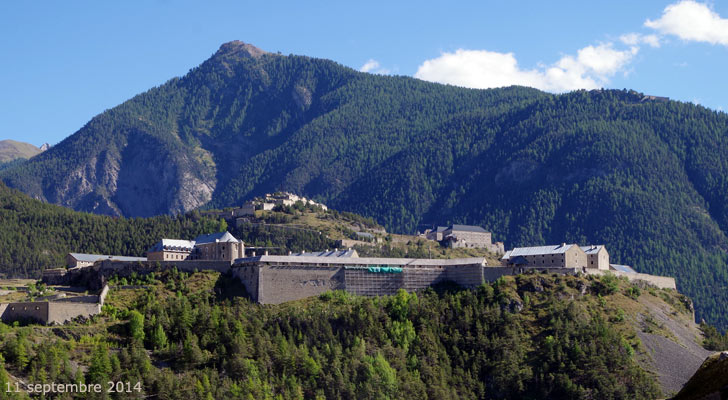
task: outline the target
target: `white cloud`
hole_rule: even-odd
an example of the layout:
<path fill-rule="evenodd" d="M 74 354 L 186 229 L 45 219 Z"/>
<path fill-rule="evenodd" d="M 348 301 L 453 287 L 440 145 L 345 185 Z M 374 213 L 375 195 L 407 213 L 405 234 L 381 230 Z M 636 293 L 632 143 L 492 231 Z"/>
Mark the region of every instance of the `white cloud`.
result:
<path fill-rule="evenodd" d="M 389 74 L 391 71 L 385 68 L 382 68 L 379 62 L 373 59 L 369 59 L 365 64 L 360 67 L 359 71 L 368 73 L 385 74 Z"/>
<path fill-rule="evenodd" d="M 521 69 L 513 53 L 502 53 L 483 50 L 469 50 L 459 49 L 452 53 L 443 53 L 440 57 L 425 61 L 417 70 L 415 77 L 424 80 L 474 88 L 489 88 L 513 85 L 523 85 L 554 92 L 561 92 L 579 89 L 593 89 L 601 87 L 613 76 L 624 69 L 639 49 L 636 45 L 627 50 L 616 50 L 610 42 L 596 46 L 588 46 L 579 50 L 576 56 L 566 55 L 552 65 L 531 69 Z"/>
<path fill-rule="evenodd" d="M 643 44 L 649 45 L 651 47 L 658 48 L 662 45 L 658 36 L 654 34 L 647 35 L 643 35 L 638 33 L 629 33 L 623 35 L 619 38 L 621 42 L 627 45 L 631 46 L 635 46 Z"/>
<path fill-rule="evenodd" d="M 648 19 L 644 25 L 657 31 L 662 34 L 667 34 L 676 36 L 684 40 L 703 42 L 728 46 L 728 19 L 723 19 L 705 4 L 690 0 L 684 0 L 673 4 L 669 5 L 664 9 L 663 14 L 659 19 L 653 21 Z"/>

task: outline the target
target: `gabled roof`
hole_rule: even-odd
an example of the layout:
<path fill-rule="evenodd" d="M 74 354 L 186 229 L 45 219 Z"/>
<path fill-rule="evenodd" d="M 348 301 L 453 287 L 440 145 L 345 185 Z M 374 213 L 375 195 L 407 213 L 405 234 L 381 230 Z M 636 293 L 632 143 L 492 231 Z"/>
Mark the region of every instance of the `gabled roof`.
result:
<path fill-rule="evenodd" d="M 315 252 L 297 253 L 293 253 L 289 256 L 304 257 L 322 257 L 345 258 L 358 258 L 358 253 L 352 249 L 346 250 L 341 250 L 327 251 Z"/>
<path fill-rule="evenodd" d="M 239 241 L 232 235 L 227 231 L 225 232 L 220 232 L 209 234 L 204 234 L 197 237 L 194 242 L 198 245 L 200 244 L 213 243 L 217 241 L 222 242 L 232 242 L 236 243 Z"/>
<path fill-rule="evenodd" d="M 68 254 L 78 261 L 87 262 L 94 262 L 105 259 L 109 259 L 119 261 L 147 261 L 147 257 L 131 257 L 127 256 L 105 255 L 94 254 L 76 253 L 70 253 Z"/>
<path fill-rule="evenodd" d="M 195 245 L 195 241 L 184 240 L 176 239 L 162 239 L 149 249 L 148 252 L 158 252 L 166 250 L 191 251 Z"/>
<path fill-rule="evenodd" d="M 580 246 L 581 249 L 587 254 L 596 254 L 605 246 L 601 245 L 590 245 L 588 246 Z"/>
<path fill-rule="evenodd" d="M 449 228 L 446 226 L 437 226 L 434 232 L 439 233 L 443 232 Z"/>
<path fill-rule="evenodd" d="M 512 258 L 517 256 L 540 255 L 562 254 L 564 253 L 574 246 L 578 246 L 574 244 L 563 244 L 559 245 L 554 245 L 544 246 L 515 248 L 508 253 L 509 257 Z"/>
<path fill-rule="evenodd" d="M 464 225 L 453 224 L 450 228 L 447 228 L 452 230 L 453 231 L 476 232 L 481 233 L 487 233 L 487 231 L 481 227 L 480 226 Z"/>

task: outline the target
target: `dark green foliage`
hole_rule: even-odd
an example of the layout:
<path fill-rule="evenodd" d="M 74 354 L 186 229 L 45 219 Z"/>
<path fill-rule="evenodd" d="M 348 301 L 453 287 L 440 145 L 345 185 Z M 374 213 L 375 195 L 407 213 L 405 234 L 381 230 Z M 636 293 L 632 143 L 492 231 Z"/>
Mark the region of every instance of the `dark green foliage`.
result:
<path fill-rule="evenodd" d="M 728 350 L 728 332 L 721 334 L 719 330 L 715 327 L 704 322 L 700 326 L 704 336 L 704 340 L 703 344 L 706 349 L 714 351 L 723 351 Z"/>
<path fill-rule="evenodd" d="M 277 306 L 261 306 L 242 299 L 220 301 L 208 291 L 193 292 L 184 287 L 178 295 L 158 299 L 158 290 L 149 289 L 126 314 L 142 314 L 145 336 L 150 339 L 145 350 L 140 340 L 132 340 L 136 330 L 124 331 L 116 344 L 102 341 L 72 346 L 51 342 L 31 343 L 25 339 L 30 328 L 7 329 L 0 342 L 7 371 L 31 377 L 34 382 L 77 382 L 83 377 L 69 365 L 69 351 L 85 352 L 85 383 L 108 381 L 140 382 L 143 392 L 114 398 L 158 397 L 171 399 L 246 398 L 263 399 L 336 398 L 359 399 L 527 399 L 566 398 L 653 399 L 659 395 L 655 379 L 637 365 L 633 349 L 614 325 L 605 322 L 606 315 L 590 295 L 571 300 L 552 291 L 529 292 L 529 305 L 519 313 L 510 312 L 507 304 L 528 286 L 506 279 L 468 291 L 451 287 L 439 293 L 431 289 L 414 295 L 401 291 L 394 296 L 364 298 L 339 291 L 325 293 L 317 299 Z M 553 289 L 561 283 L 574 287 L 578 277 L 542 277 L 543 284 Z M 176 287 L 189 276 L 169 271 L 159 276 L 160 281 Z M 20 342 L 26 351 L 25 362 L 17 356 Z M 0 357 L 0 382 L 4 379 Z"/>
<path fill-rule="evenodd" d="M 602 90 L 553 95 L 522 87 L 487 90 L 472 90 L 429 83 L 410 78 L 362 74 L 329 61 L 297 56 L 263 55 L 256 58 L 233 42 L 184 77 L 171 80 L 96 117 L 72 136 L 32 160 L 0 172 L 3 181 L 38 198 L 88 211 L 144 216 L 180 211 L 181 198 L 189 193 L 182 176 L 208 183 L 215 188 L 208 206 L 220 208 L 281 189 L 313 197 L 333 207 L 375 219 L 391 231 L 411 233 L 422 224 L 470 223 L 484 226 L 508 247 L 570 242 L 606 244 L 614 262 L 629 264 L 641 272 L 675 276 L 680 290 L 695 299 L 697 315 L 724 328 L 728 322 L 728 254 L 728 115 L 688 103 L 643 101 L 643 95 L 630 91 Z M 79 170 L 91 181 L 91 193 L 77 194 Z M 118 181 L 109 178 L 118 168 Z"/>
<path fill-rule="evenodd" d="M 38 277 L 42 269 L 52 267 L 65 266 L 65 255 L 70 252 L 139 256 L 143 256 L 147 249 L 163 237 L 192 239 L 199 234 L 213 232 L 219 227 L 219 221 L 207 218 L 202 218 L 197 214 L 193 213 L 188 216 L 181 215 L 177 217 L 162 216 L 150 218 L 116 218 L 77 212 L 61 207 L 45 204 L 29 198 L 16 190 L 10 189 L 0 183 L 0 249 L 0 273 L 8 276 L 23 277 Z"/>

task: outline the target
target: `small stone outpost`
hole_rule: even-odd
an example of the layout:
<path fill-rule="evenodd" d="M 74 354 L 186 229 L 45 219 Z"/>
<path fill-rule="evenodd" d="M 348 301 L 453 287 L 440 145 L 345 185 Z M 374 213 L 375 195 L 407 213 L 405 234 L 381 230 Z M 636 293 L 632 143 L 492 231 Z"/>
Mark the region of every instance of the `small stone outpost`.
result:
<path fill-rule="evenodd" d="M 227 232 L 199 236 L 196 240 L 162 239 L 148 250 L 147 259 L 126 260 L 118 256 L 84 255 L 83 259 L 95 259 L 94 265 L 76 266 L 64 271 L 50 270 L 44 274 L 44 281 L 50 284 L 57 283 L 84 285 L 91 288 L 101 288 L 109 276 L 116 275 L 126 276 L 132 273 L 142 274 L 160 268 L 175 268 L 184 271 L 214 270 L 223 273 L 230 273 L 239 280 L 254 301 L 264 304 L 275 304 L 318 295 L 328 290 L 344 290 L 351 293 L 372 296 L 393 294 L 400 289 L 415 291 L 446 281 L 452 281 L 464 287 L 471 288 L 507 275 L 515 275 L 534 270 L 548 273 L 601 275 L 609 273 L 635 281 L 644 281 L 659 288 L 676 288 L 674 278 L 637 273 L 628 266 L 610 264 L 608 251 L 604 245 L 581 246 L 563 243 L 559 245 L 515 248 L 504 253 L 499 266 L 488 266 L 485 257 L 446 259 L 374 258 L 359 257 L 355 250 L 339 250 L 283 255 L 255 255 L 246 257 L 244 243 Z"/>
<path fill-rule="evenodd" d="M 90 317 L 100 313 L 109 288 L 106 284 L 101 290 L 98 295 L 91 295 L 67 297 L 55 297 L 51 300 L 26 302 L 17 302 L 0 304 L 0 318 L 3 322 L 24 321 L 36 322 L 44 324 L 62 324 L 80 317 Z"/>

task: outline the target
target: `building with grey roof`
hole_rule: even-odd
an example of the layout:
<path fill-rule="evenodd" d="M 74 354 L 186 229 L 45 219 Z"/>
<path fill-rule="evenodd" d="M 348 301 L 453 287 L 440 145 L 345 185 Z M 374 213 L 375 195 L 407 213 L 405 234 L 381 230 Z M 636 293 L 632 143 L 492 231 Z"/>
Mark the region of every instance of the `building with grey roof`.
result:
<path fill-rule="evenodd" d="M 319 252 L 308 252 L 292 253 L 288 255 L 300 257 L 302 256 L 311 257 L 326 257 L 349 258 L 359 258 L 357 250 L 350 249 L 340 250 L 336 249 L 332 251 L 328 250 Z"/>
<path fill-rule="evenodd" d="M 227 261 L 231 262 L 236 258 L 244 257 L 244 243 L 236 238 L 228 232 L 218 232 L 216 233 L 199 235 L 195 240 L 162 239 L 150 248 L 147 253 L 147 258 L 151 261 L 178 261 L 193 260 L 216 261 Z"/>
<path fill-rule="evenodd" d="M 253 300 L 265 304 L 275 304 L 318 295 L 328 290 L 344 290 L 354 294 L 374 296 L 395 294 L 400 288 L 409 291 L 423 289 L 447 280 L 455 282 L 465 287 L 474 287 L 483 283 L 486 258 L 438 259 L 385 258 L 327 256 L 321 252 L 285 256 L 267 255 L 237 259 L 232 266 L 233 273 L 242 283 Z"/>
<path fill-rule="evenodd" d="M 602 270 L 610 270 L 610 264 L 609 255 L 604 245 L 591 245 L 587 246 L 580 246 L 587 256 L 587 268 L 596 268 Z"/>
<path fill-rule="evenodd" d="M 517 247 L 505 253 L 501 260 L 502 266 L 529 268 L 587 268 L 587 255 L 578 245 L 562 243 L 561 245 L 556 245 L 529 247 Z"/>
<path fill-rule="evenodd" d="M 134 262 L 141 261 L 147 261 L 147 257 L 134 257 L 111 255 L 88 254 L 84 253 L 68 253 L 66 257 L 66 263 L 69 268 L 92 266 L 95 262 L 108 259 L 118 261 Z"/>
<path fill-rule="evenodd" d="M 492 243 L 492 233 L 479 226 L 456 224 L 449 226 L 438 226 L 430 230 L 426 230 L 424 234 L 425 238 L 432 240 L 439 241 L 446 246 L 456 248 L 484 248 L 495 254 L 503 254 L 505 250 L 502 242 Z"/>

